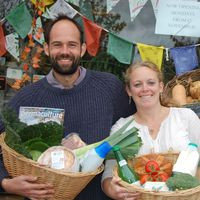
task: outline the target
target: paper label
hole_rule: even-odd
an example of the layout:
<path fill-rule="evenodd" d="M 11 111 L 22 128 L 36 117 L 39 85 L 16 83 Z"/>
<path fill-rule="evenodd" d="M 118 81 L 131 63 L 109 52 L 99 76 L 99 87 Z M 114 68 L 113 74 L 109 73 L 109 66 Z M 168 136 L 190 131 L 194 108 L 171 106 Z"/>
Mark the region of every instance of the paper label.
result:
<path fill-rule="evenodd" d="M 51 162 L 52 160 L 51 164 L 51 168 L 58 169 L 64 169 L 64 151 L 62 150 L 58 150 L 60 151 L 55 151 L 51 152 Z"/>
<path fill-rule="evenodd" d="M 127 164 L 126 160 L 121 160 L 119 163 L 120 168 L 121 167 Z"/>

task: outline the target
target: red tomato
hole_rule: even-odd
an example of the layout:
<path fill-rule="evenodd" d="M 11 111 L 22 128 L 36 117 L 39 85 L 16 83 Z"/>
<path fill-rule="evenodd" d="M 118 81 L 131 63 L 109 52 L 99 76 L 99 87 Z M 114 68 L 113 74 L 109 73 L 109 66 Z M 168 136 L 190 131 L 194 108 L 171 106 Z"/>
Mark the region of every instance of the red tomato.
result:
<path fill-rule="evenodd" d="M 143 184 L 148 181 L 152 181 L 152 179 L 151 175 L 147 174 L 143 175 L 142 175 L 140 179 L 140 183 Z"/>
<path fill-rule="evenodd" d="M 151 160 L 147 162 L 145 166 L 145 170 L 147 173 L 159 171 L 160 169 L 159 164 L 155 161 L 154 161 Z"/>
<path fill-rule="evenodd" d="M 166 182 L 169 177 L 167 173 L 166 172 L 163 172 L 159 173 L 156 177 L 156 181 L 161 182 Z"/>

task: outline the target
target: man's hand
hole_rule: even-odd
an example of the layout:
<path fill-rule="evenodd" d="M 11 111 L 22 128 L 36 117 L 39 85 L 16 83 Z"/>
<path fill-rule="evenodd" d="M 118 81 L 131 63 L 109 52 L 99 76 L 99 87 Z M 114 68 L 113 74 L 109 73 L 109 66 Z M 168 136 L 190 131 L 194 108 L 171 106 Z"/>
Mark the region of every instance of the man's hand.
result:
<path fill-rule="evenodd" d="M 2 183 L 2 187 L 6 192 L 18 195 L 32 199 L 39 199 L 52 198 L 54 194 L 54 190 L 52 185 L 48 184 L 40 184 L 36 183 L 37 179 L 37 177 L 29 176 L 22 175 L 11 179 L 6 179 L 8 178 L 3 179 Z"/>

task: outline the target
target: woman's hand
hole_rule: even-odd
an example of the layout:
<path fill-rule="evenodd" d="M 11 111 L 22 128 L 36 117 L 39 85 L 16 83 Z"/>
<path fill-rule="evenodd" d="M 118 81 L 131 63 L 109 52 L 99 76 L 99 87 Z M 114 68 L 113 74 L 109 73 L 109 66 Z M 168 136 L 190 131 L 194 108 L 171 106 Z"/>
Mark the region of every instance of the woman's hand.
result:
<path fill-rule="evenodd" d="M 140 193 L 136 192 L 131 192 L 129 191 L 124 187 L 119 184 L 119 181 L 122 179 L 115 177 L 111 178 L 108 178 L 103 181 L 103 189 L 106 194 L 113 199 L 118 200 L 135 200 L 139 199 Z"/>
<path fill-rule="evenodd" d="M 37 179 L 37 177 L 29 176 L 22 175 L 11 179 L 3 179 L 2 184 L 3 189 L 7 192 L 10 193 L 18 195 L 32 199 L 39 199 L 52 198 L 54 194 L 54 190 L 52 185 L 48 184 L 40 184 L 36 183 Z"/>

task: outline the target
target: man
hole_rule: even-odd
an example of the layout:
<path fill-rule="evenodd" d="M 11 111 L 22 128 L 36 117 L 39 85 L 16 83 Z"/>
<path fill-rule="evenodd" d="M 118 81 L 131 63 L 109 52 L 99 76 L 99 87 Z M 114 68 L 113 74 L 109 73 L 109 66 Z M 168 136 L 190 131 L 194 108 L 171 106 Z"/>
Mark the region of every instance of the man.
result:
<path fill-rule="evenodd" d="M 83 33 L 79 26 L 74 20 L 64 16 L 59 16 L 57 19 L 48 24 L 45 30 L 45 41 L 44 48 L 46 55 L 50 58 L 52 69 L 48 75 L 44 79 L 25 87 L 18 92 L 11 100 L 8 104 L 12 107 L 19 113 L 20 106 L 35 107 L 41 107 L 60 108 L 65 109 L 64 125 L 65 129 L 64 137 L 73 132 L 79 133 L 81 139 L 88 144 L 96 142 L 101 140 L 108 136 L 112 125 L 118 118 L 128 116 L 134 112 L 135 107 L 128 104 L 128 98 L 126 94 L 122 83 L 112 74 L 87 70 L 79 65 L 80 60 L 86 50 L 86 46 L 83 40 Z M 1 184 L 3 189 L 8 192 L 25 196 L 32 199 L 47 198 L 53 195 L 53 188 L 47 184 L 35 184 L 37 178 L 29 176 L 22 176 L 11 179 L 6 178 L 6 172 L 1 166 L 0 176 Z M 89 200 L 98 200 L 108 199 L 101 190 L 100 181 L 100 176 L 96 176 L 76 199 Z"/>

